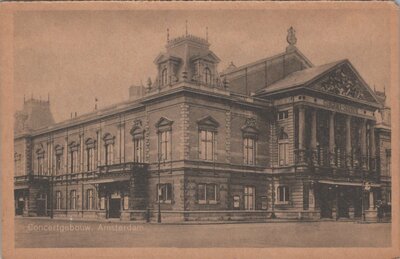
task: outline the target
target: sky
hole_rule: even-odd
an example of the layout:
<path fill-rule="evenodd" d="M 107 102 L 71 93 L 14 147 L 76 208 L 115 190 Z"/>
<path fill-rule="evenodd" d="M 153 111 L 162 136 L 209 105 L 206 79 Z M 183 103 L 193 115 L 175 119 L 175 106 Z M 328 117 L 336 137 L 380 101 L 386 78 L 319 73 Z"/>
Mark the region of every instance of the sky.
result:
<path fill-rule="evenodd" d="M 364 9 L 358 10 L 323 9 L 317 10 L 189 10 L 69 11 L 31 11 L 17 12 L 14 17 L 14 98 L 17 111 L 22 108 L 24 96 L 46 99 L 49 93 L 53 116 L 57 122 L 68 119 L 72 111 L 79 115 L 93 111 L 97 96 L 99 108 L 127 100 L 129 86 L 146 82 L 149 76 L 155 79 L 156 67 L 153 62 L 157 55 L 164 50 L 167 38 L 167 28 L 169 28 L 171 39 L 185 34 L 185 21 L 188 20 L 188 33 L 205 38 L 207 26 L 211 49 L 220 58 L 219 71 L 227 67 L 231 61 L 237 66 L 242 65 L 283 52 L 287 45 L 286 38 L 287 30 L 291 25 L 296 29 L 297 48 L 316 66 L 346 58 L 351 62 L 370 86 L 382 91 L 386 86 L 386 92 L 390 92 L 390 52 L 389 13 L 380 9 Z"/>

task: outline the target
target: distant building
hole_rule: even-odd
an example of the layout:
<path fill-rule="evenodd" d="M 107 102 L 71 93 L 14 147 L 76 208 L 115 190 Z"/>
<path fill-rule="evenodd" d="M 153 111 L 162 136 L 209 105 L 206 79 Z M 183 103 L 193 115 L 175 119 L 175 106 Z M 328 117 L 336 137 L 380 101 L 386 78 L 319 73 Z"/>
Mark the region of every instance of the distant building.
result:
<path fill-rule="evenodd" d="M 14 181 L 16 214 L 27 216 L 80 217 L 91 218 L 119 218 L 125 220 L 157 220 L 160 205 L 162 221 L 241 220 L 254 220 L 272 217 L 313 219 L 326 218 L 360 218 L 364 210 L 367 219 L 376 219 L 378 199 L 390 208 L 391 197 L 390 156 L 390 109 L 385 106 L 385 95 L 371 89 L 348 60 L 342 60 L 315 67 L 297 48 L 295 31 L 290 27 L 287 40 L 289 44 L 284 52 L 237 68 L 233 63 L 220 74 L 217 68 L 220 59 L 210 49 L 208 40 L 190 35 L 168 40 L 165 52 L 159 53 L 154 62 L 158 71 L 158 76 L 130 89 L 129 101 L 55 124 L 50 111 L 50 103 L 31 99 L 25 102 L 23 110 L 16 113 L 14 150 L 15 154 L 15 174 Z"/>

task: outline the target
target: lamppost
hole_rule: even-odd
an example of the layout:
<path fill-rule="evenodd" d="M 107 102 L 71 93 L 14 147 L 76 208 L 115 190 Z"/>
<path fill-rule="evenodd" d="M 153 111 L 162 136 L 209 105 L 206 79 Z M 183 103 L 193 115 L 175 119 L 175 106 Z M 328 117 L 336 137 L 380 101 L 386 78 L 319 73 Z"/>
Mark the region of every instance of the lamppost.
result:
<path fill-rule="evenodd" d="M 272 202 L 271 209 L 272 211 L 271 215 L 271 219 L 275 219 L 276 217 L 274 210 L 275 208 L 275 188 L 274 179 L 272 176 L 271 180 L 272 178 Z"/>
<path fill-rule="evenodd" d="M 159 154 L 158 155 L 158 188 L 157 192 L 158 196 L 158 218 L 157 222 L 160 223 L 161 223 L 161 197 L 160 174 L 161 157 L 163 155 Z"/>

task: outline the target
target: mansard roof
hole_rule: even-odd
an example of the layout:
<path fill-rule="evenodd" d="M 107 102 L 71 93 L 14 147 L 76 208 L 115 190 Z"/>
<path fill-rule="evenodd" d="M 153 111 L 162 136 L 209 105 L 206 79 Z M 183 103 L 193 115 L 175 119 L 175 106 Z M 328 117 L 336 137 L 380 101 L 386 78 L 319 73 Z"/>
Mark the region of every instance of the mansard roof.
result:
<path fill-rule="evenodd" d="M 346 59 L 325 64 L 294 72 L 282 79 L 260 90 L 256 94 L 259 96 L 271 95 L 304 87 L 323 93 L 342 97 L 369 103 L 370 104 L 381 105 L 381 104 L 376 95 L 362 78 L 350 62 Z"/>

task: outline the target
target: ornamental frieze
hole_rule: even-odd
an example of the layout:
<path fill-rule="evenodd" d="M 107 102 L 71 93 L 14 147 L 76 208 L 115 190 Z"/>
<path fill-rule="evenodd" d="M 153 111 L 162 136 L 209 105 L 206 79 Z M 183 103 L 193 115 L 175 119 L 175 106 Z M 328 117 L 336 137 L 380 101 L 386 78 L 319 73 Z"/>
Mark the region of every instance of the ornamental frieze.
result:
<path fill-rule="evenodd" d="M 362 84 L 355 74 L 346 66 L 341 66 L 329 74 L 324 78 L 311 87 L 313 88 L 322 91 L 356 99 L 367 101 L 375 101 L 371 94 L 368 91 Z"/>

